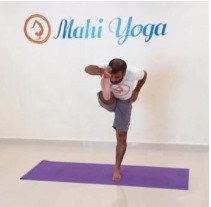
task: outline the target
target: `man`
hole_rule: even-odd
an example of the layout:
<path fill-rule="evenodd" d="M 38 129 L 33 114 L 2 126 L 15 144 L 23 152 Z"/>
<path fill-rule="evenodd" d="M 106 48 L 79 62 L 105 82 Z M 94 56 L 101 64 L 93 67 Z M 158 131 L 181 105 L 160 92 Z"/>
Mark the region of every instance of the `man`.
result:
<path fill-rule="evenodd" d="M 114 168 L 112 180 L 117 181 L 121 179 L 121 165 L 127 146 L 127 132 L 129 127 L 132 107 L 132 103 L 135 102 L 139 94 L 140 90 L 146 81 L 147 75 L 146 71 L 140 70 L 133 70 L 127 69 L 127 65 L 125 61 L 121 59 L 115 58 L 110 61 L 108 66 L 104 68 L 94 65 L 90 65 L 85 68 L 85 72 L 91 75 L 97 75 L 101 76 L 101 86 L 102 90 L 98 94 L 98 100 L 100 105 L 107 110 L 115 113 L 113 127 L 116 131 L 116 137 L 117 141 L 116 150 L 116 160 Z M 134 90 L 134 85 L 137 81 L 137 83 Z"/>

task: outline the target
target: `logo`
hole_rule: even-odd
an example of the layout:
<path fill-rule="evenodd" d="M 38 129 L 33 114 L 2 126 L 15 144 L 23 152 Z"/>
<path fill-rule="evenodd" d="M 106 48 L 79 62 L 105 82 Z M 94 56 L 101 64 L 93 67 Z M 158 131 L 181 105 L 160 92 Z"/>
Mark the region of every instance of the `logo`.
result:
<path fill-rule="evenodd" d="M 130 90 L 130 87 L 127 85 L 122 84 L 120 85 L 116 85 L 118 86 L 114 85 L 112 87 L 112 91 L 115 95 L 120 96 L 124 96 L 128 94 Z"/>
<path fill-rule="evenodd" d="M 86 19 L 79 23 L 77 19 L 64 19 L 60 20 L 58 26 L 53 22 L 54 29 L 52 30 L 57 32 L 51 36 L 54 38 L 51 40 L 58 40 L 58 39 L 75 41 L 97 39 L 103 39 L 106 35 L 106 38 L 113 38 L 118 45 L 123 45 L 131 39 L 137 38 L 144 41 L 146 43 L 150 42 L 151 40 L 166 36 L 167 32 L 167 23 L 163 22 L 157 22 L 153 23 L 141 22 L 139 18 L 135 18 L 132 16 L 127 17 L 116 17 L 112 19 L 106 19 L 106 21 L 101 17 L 95 17 Z M 25 35 L 30 42 L 37 44 L 42 44 L 46 42 L 49 38 L 51 34 L 51 26 L 47 18 L 39 14 L 35 14 L 28 17 L 24 25 L 24 31 Z"/>
<path fill-rule="evenodd" d="M 34 14 L 27 18 L 27 19 L 24 25 L 24 31 L 25 35 L 29 41 L 30 41 L 37 44 L 42 44 L 46 42 L 49 38 L 51 33 L 51 27 L 49 21 L 42 15 L 38 14 Z"/>

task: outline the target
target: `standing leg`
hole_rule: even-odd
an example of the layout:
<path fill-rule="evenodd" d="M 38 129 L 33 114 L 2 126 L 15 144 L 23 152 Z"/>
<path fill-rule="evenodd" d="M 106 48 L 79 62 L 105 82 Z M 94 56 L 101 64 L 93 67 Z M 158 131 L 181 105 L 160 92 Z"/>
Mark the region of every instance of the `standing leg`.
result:
<path fill-rule="evenodd" d="M 114 167 L 113 178 L 111 178 L 115 181 L 117 181 L 121 179 L 121 165 L 124 155 L 126 151 L 127 145 L 127 132 L 123 131 L 120 131 L 116 130 L 117 145 L 116 146 L 116 162 Z"/>

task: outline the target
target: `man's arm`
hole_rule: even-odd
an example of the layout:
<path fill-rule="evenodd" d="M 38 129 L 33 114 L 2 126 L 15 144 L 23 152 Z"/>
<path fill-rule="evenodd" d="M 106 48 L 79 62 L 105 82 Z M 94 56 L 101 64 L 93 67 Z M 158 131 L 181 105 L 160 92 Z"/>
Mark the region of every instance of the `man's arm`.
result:
<path fill-rule="evenodd" d="M 143 79 L 139 80 L 134 90 L 133 91 L 131 98 L 131 101 L 134 102 L 135 102 L 141 89 L 145 82 L 147 78 L 147 73 L 148 72 L 144 71 L 144 75 Z"/>
<path fill-rule="evenodd" d="M 104 70 L 96 65 L 89 65 L 85 67 L 85 72 L 91 75 L 98 75 L 102 76 L 103 71 Z"/>

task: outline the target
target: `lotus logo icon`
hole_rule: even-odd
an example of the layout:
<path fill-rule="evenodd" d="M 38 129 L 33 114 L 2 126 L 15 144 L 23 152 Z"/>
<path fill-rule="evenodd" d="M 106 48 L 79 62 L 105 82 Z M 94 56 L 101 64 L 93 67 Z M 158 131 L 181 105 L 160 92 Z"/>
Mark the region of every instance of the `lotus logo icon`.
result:
<path fill-rule="evenodd" d="M 27 19 L 24 25 L 24 31 L 25 35 L 29 41 L 30 41 L 37 44 L 42 44 L 46 42 L 49 38 L 51 33 L 51 27 L 49 21 L 42 15 L 38 14 L 34 14 L 27 18 Z"/>

